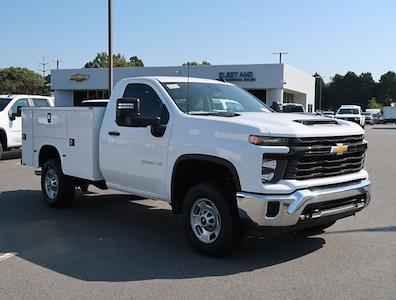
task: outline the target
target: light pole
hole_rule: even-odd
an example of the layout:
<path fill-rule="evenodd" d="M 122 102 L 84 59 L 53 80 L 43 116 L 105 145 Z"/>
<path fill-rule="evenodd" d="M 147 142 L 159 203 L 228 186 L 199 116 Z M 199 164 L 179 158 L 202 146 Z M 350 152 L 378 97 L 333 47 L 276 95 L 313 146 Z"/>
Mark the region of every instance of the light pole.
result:
<path fill-rule="evenodd" d="M 113 63 L 112 44 L 112 0 L 108 0 L 108 55 L 109 59 L 108 70 L 108 82 L 109 96 L 110 98 L 113 88 Z"/>
<path fill-rule="evenodd" d="M 289 53 L 285 52 L 275 52 L 277 53 L 273 53 L 273 55 L 279 55 L 279 64 L 283 63 L 282 62 L 282 55 L 285 55 Z"/>
<path fill-rule="evenodd" d="M 322 110 L 322 102 L 321 104 L 322 100 L 321 102 L 322 98 L 322 80 L 321 76 L 317 75 L 314 75 L 315 80 L 316 79 L 319 79 L 319 110 Z"/>

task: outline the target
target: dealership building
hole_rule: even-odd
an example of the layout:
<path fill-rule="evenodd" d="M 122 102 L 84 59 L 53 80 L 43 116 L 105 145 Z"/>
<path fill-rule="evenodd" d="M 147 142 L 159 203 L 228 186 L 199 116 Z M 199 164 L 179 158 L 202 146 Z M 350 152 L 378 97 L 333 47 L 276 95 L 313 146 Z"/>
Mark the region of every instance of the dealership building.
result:
<path fill-rule="evenodd" d="M 114 68 L 114 83 L 123 78 L 142 76 L 187 76 L 212 79 L 223 79 L 240 87 L 248 91 L 265 103 L 271 106 L 273 102 L 282 103 L 290 103 L 290 102 L 302 104 L 308 113 L 314 111 L 314 100 L 315 78 L 311 75 L 286 64 L 250 64 L 246 65 L 213 65 L 168 67 L 146 67 Z M 67 69 L 51 70 L 52 89 L 54 93 L 56 106 L 70 106 L 79 105 L 83 100 L 108 98 L 108 69 L 104 68 L 92 68 L 88 69 Z"/>

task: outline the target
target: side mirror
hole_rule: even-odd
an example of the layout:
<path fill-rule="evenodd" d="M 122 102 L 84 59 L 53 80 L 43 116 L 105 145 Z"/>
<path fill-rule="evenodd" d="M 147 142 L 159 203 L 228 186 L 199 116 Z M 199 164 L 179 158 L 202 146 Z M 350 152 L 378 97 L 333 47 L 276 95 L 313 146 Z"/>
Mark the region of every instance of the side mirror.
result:
<path fill-rule="evenodd" d="M 11 121 L 13 121 L 17 118 L 15 117 L 21 117 L 21 106 L 18 106 L 17 108 L 17 112 L 15 112 L 11 113 L 10 118 Z"/>
<path fill-rule="evenodd" d="M 136 98 L 121 98 L 117 100 L 116 107 L 116 122 L 118 126 L 135 127 L 160 126 L 161 122 L 159 117 L 154 118 L 150 117 L 141 116 L 140 107 L 140 99 Z"/>
<path fill-rule="evenodd" d="M 22 107 L 21 106 L 17 106 L 16 118 L 17 117 L 21 117 L 22 109 Z"/>

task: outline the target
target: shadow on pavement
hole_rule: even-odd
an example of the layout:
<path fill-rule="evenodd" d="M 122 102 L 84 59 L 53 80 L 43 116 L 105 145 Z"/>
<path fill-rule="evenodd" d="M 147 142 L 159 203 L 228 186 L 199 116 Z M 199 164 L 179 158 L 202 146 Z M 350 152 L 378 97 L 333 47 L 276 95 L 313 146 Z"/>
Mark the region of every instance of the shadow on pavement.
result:
<path fill-rule="evenodd" d="M 376 130 L 396 130 L 396 127 L 374 127 L 371 129 Z"/>
<path fill-rule="evenodd" d="M 252 238 L 246 239 L 241 247 L 230 256 L 220 259 L 215 259 L 202 256 L 193 251 L 185 240 L 181 226 L 179 217 L 172 215 L 171 211 L 145 205 L 129 195 L 94 195 L 86 196 L 78 195 L 74 206 L 65 210 L 56 210 L 48 208 L 42 200 L 40 191 L 21 190 L 0 193 L 0 253 L 16 252 L 20 258 L 56 272 L 75 278 L 87 281 L 133 281 L 155 279 L 176 279 L 226 275 L 252 271 L 296 259 L 316 251 L 325 244 L 325 239 L 318 237 L 305 237 L 292 234 L 265 240 Z"/>
<path fill-rule="evenodd" d="M 2 157 L 1 157 L 0 161 L 8 160 L 21 158 L 21 150 L 12 150 L 10 151 L 5 151 L 2 153 Z"/>
<path fill-rule="evenodd" d="M 326 234 L 335 234 L 346 233 L 365 232 L 396 232 L 396 226 L 386 226 L 386 227 L 368 228 L 358 229 L 350 230 L 346 230 L 334 231 L 326 232 Z"/>

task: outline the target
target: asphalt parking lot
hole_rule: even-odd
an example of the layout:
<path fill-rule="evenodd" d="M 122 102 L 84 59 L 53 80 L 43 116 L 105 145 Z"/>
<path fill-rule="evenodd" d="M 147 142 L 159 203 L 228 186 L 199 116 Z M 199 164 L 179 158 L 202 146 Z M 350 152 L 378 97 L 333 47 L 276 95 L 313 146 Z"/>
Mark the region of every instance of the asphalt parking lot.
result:
<path fill-rule="evenodd" d="M 111 191 L 104 192 L 97 190 L 86 196 L 78 194 L 74 206 L 66 210 L 51 210 L 42 201 L 38 177 L 33 175 L 33 169 L 20 166 L 18 152 L 8 153 L 0 163 L 0 299 L 117 299 L 157 298 L 176 299 L 193 299 L 216 298 L 243 299 L 396 299 L 396 125 L 375 125 L 367 128 L 366 138 L 370 144 L 366 162 L 372 181 L 373 200 L 368 208 L 356 216 L 339 221 L 325 232 L 309 237 L 296 234 L 290 234 L 272 239 L 247 238 L 239 250 L 224 259 L 215 259 L 204 257 L 194 252 L 185 241 L 178 217 L 172 215 L 167 204 L 149 200 L 136 200 L 133 196 Z"/>

